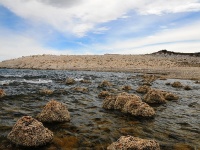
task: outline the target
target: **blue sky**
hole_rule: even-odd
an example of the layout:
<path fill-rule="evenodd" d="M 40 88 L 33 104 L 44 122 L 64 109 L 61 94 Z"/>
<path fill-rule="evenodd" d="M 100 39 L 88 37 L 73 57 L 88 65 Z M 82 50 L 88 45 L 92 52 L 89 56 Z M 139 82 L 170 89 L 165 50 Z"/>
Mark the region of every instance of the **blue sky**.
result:
<path fill-rule="evenodd" d="M 88 1 L 80 0 L 31 0 L 27 1 L 21 0 L 0 0 L 0 60 L 15 58 L 23 56 L 42 54 L 54 54 L 58 55 L 65 54 L 103 54 L 108 53 L 131 54 L 142 54 L 151 53 L 163 49 L 180 52 L 200 52 L 200 0 L 169 0 L 165 2 L 162 0 L 149 1 L 151 0 L 128 0 L 124 1 L 120 0 L 86 0 Z"/>

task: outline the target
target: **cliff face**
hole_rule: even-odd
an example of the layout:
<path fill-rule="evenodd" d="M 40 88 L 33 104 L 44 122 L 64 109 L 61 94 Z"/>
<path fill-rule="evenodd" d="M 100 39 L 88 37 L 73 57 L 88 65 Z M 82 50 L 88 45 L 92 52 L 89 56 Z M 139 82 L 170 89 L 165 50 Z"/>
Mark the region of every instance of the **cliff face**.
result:
<path fill-rule="evenodd" d="M 194 53 L 184 53 L 169 51 L 165 50 L 161 50 L 159 51 L 151 54 L 156 55 L 176 55 L 187 56 L 200 57 L 200 52 Z"/>

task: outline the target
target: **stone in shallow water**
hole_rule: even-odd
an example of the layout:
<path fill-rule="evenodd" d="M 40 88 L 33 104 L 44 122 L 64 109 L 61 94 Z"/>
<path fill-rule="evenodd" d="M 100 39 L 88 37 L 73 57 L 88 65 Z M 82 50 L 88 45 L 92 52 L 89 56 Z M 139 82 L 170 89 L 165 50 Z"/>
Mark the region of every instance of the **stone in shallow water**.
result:
<path fill-rule="evenodd" d="M 12 142 L 18 145 L 31 147 L 32 146 L 38 146 L 43 145 L 52 141 L 53 137 L 53 132 L 52 132 L 43 126 L 43 124 L 30 116 L 25 116 L 21 118 L 20 118 L 13 127 L 11 132 L 8 134 L 7 138 Z"/>
<path fill-rule="evenodd" d="M 105 80 L 101 82 L 98 86 L 99 88 L 110 87 L 112 85 L 109 81 Z"/>
<path fill-rule="evenodd" d="M 162 92 L 163 91 L 152 89 L 149 91 L 148 92 L 148 93 L 144 95 L 144 99 L 143 97 L 144 102 L 149 103 L 166 103 L 165 97 L 164 96 Z"/>
<path fill-rule="evenodd" d="M 4 90 L 2 89 L 0 89 L 0 98 L 5 96 L 6 94 Z"/>
<path fill-rule="evenodd" d="M 49 95 L 53 94 L 53 90 L 47 89 L 41 89 L 39 92 L 39 94 L 44 95 Z"/>
<path fill-rule="evenodd" d="M 45 107 L 43 109 L 41 113 L 37 115 L 37 119 L 42 122 L 61 122 L 70 121 L 70 115 L 66 106 L 62 103 L 58 102 L 54 100 L 51 100 L 51 101 L 47 103 Z"/>
<path fill-rule="evenodd" d="M 136 92 L 141 93 L 147 93 L 151 88 L 149 86 L 145 85 L 138 87 L 136 91 Z"/>
<path fill-rule="evenodd" d="M 65 82 L 65 84 L 70 85 L 75 84 L 77 82 L 72 78 L 67 78 Z"/>
<path fill-rule="evenodd" d="M 111 95 L 110 94 L 108 91 L 101 91 L 98 95 L 99 98 L 104 98 Z"/>
<path fill-rule="evenodd" d="M 141 139 L 141 138 L 131 136 L 127 135 L 129 136 L 121 136 L 117 141 L 112 143 L 111 145 L 107 147 L 107 150 L 125 150 L 129 149 L 136 150 L 160 150 L 160 147 L 158 142 L 154 140 Z"/>
<path fill-rule="evenodd" d="M 174 82 L 170 85 L 175 88 L 180 88 L 184 86 L 178 81 Z"/>

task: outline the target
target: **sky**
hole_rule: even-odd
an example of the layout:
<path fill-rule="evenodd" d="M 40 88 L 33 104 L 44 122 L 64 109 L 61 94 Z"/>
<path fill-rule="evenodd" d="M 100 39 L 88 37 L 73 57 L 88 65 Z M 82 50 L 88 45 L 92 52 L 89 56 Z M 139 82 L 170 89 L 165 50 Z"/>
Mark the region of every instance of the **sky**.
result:
<path fill-rule="evenodd" d="M 200 52 L 200 0 L 149 0 L 0 0 L 0 61 L 25 56 L 43 54 L 70 55 L 88 55 L 93 54 L 97 55 L 106 54 L 145 54 L 154 52 L 165 49 L 177 52 Z"/>

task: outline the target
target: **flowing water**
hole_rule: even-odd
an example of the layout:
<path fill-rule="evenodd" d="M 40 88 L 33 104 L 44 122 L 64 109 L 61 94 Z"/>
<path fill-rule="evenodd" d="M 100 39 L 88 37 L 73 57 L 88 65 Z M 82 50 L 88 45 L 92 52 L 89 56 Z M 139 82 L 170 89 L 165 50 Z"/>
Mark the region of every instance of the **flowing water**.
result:
<path fill-rule="evenodd" d="M 0 149 L 13 150 L 25 149 L 23 148 L 12 144 L 6 139 L 7 134 L 11 131 L 12 127 L 20 117 L 27 115 L 35 117 L 41 111 L 43 107 L 49 100 L 54 99 L 67 105 L 71 116 L 71 121 L 65 123 L 43 124 L 54 133 L 54 138 L 52 143 L 42 147 L 35 148 L 33 149 L 56 150 L 79 149 L 106 149 L 107 146 L 118 139 L 121 135 L 131 135 L 147 139 L 156 139 L 163 150 L 176 150 L 180 149 L 187 150 L 200 150 L 200 84 L 197 84 L 190 80 L 166 79 L 168 80 L 157 80 L 153 82 L 152 87 L 172 92 L 178 95 L 180 99 L 176 101 L 169 101 L 165 104 L 153 106 L 156 112 L 156 115 L 154 119 L 137 118 L 117 111 L 109 110 L 103 110 L 102 105 L 103 100 L 97 97 L 98 95 L 103 89 L 98 88 L 98 85 L 101 81 L 106 80 L 110 81 L 113 85 L 106 89 L 114 94 L 123 92 L 122 87 L 124 85 L 129 85 L 134 89 L 127 92 L 143 96 L 143 95 L 136 93 L 136 89 L 142 82 L 141 74 L 125 73 L 82 71 L 69 71 L 47 70 L 26 70 L 4 69 L 0 69 L 0 89 L 3 89 L 7 95 L 0 99 Z M 182 88 L 178 89 L 165 85 L 166 82 L 180 81 L 182 84 L 191 86 L 192 90 L 187 91 Z M 40 95 L 39 91 L 44 88 L 53 90 L 55 92 L 51 95 Z M 75 92 L 72 87 L 86 87 L 89 91 L 85 93 Z M 77 81 L 74 85 L 65 85 L 64 82 L 67 77 L 73 78 Z M 90 80 L 92 83 L 84 83 L 78 82 L 82 79 Z"/>

